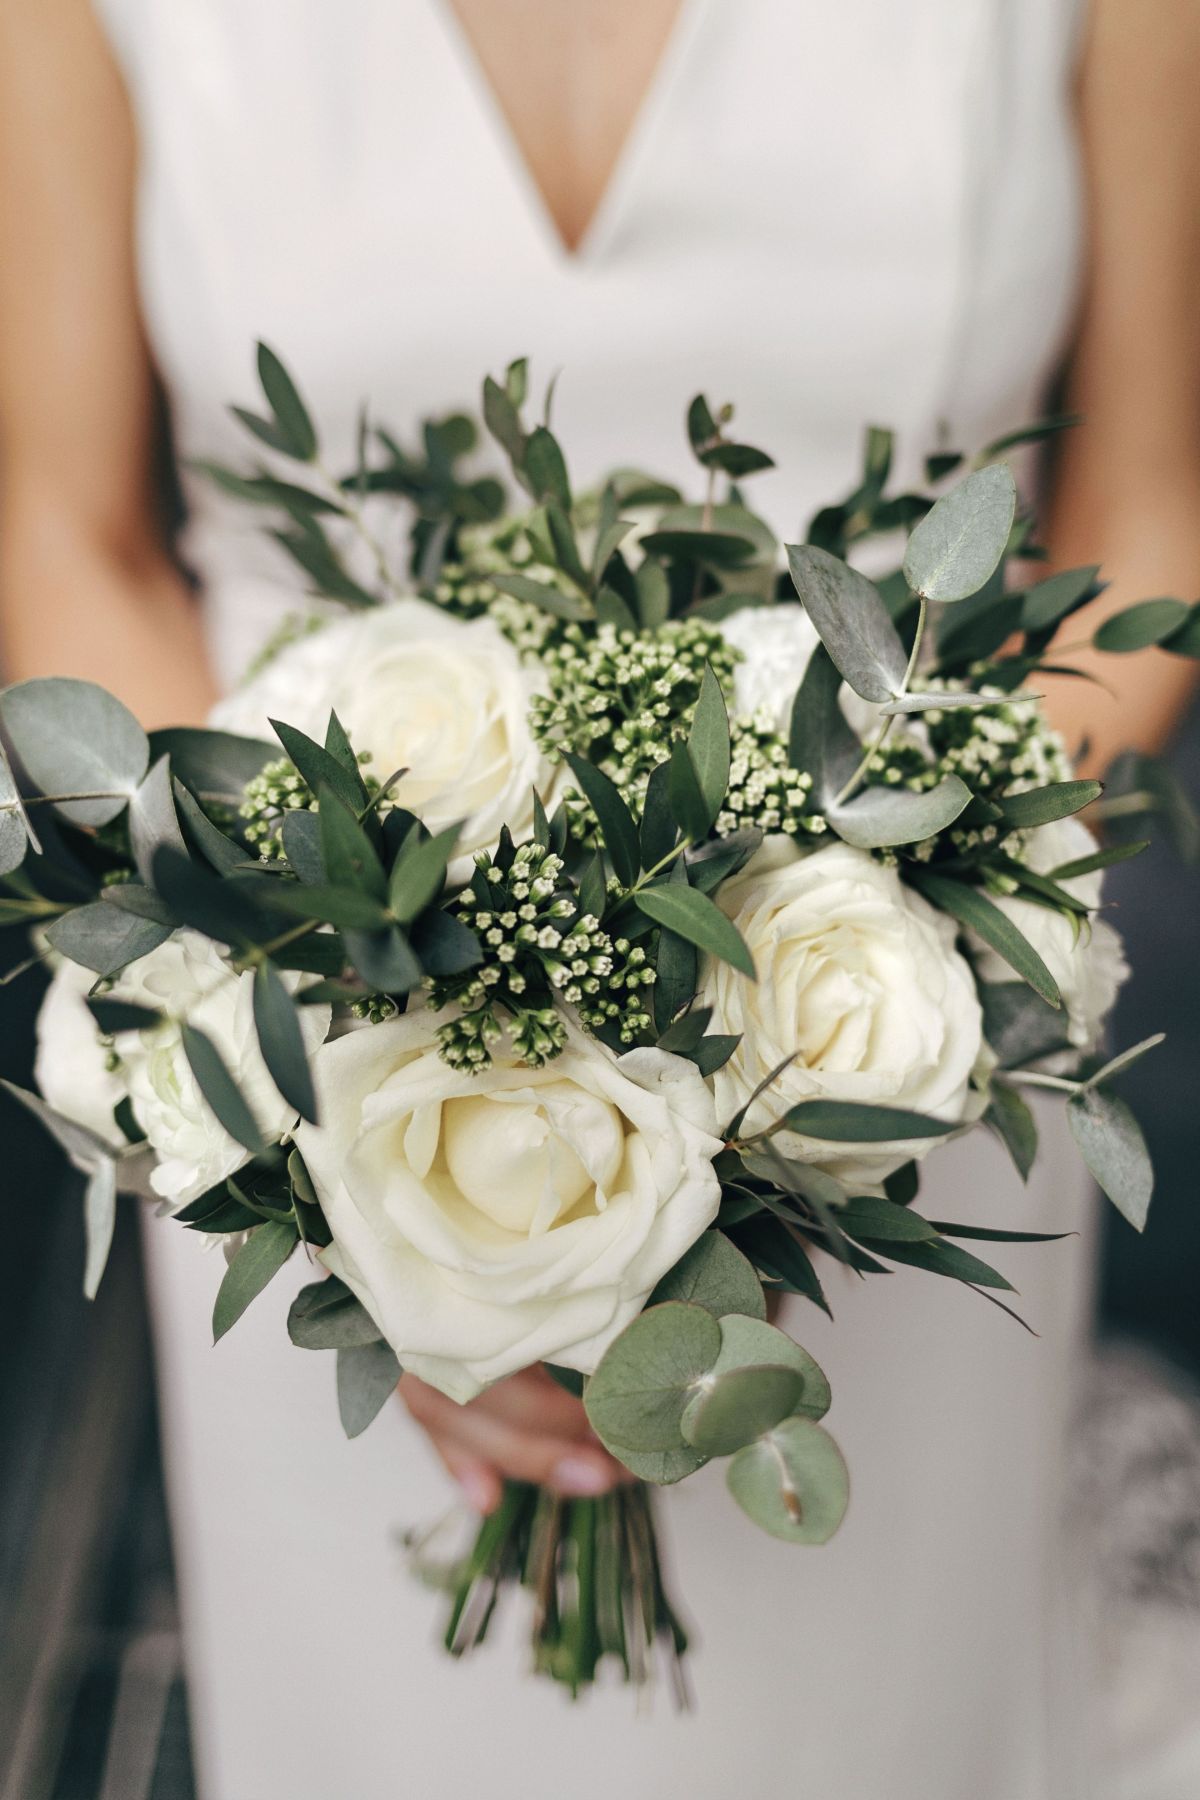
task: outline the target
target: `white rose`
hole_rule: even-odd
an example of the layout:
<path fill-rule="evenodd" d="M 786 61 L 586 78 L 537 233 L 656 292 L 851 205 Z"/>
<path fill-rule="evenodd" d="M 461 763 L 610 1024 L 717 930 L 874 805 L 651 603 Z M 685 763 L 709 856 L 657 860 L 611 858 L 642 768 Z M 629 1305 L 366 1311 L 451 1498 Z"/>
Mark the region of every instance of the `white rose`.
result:
<path fill-rule="evenodd" d="M 97 1022 L 84 1000 L 97 979 L 94 973 L 67 959 L 59 959 L 37 1017 L 34 1074 L 39 1092 L 57 1113 L 82 1125 L 117 1150 L 127 1141 L 114 1120 L 114 1110 L 127 1093 L 119 1075 L 109 1067 L 111 1053 L 102 1041 Z"/>
<path fill-rule="evenodd" d="M 804 607 L 797 602 L 782 602 L 773 605 L 740 608 L 721 622 L 719 628 L 726 641 L 742 655 L 734 673 L 734 710 L 739 717 L 751 717 L 763 709 L 771 726 L 785 738 L 789 735 L 793 702 L 820 638 Z M 843 683 L 840 693 L 840 709 L 853 730 L 863 739 L 878 726 L 880 711 Z M 924 733 L 907 720 L 902 728 L 906 735 L 924 744 Z"/>
<path fill-rule="evenodd" d="M 956 925 L 903 885 L 895 870 L 848 846 L 836 843 L 804 857 L 790 840 L 776 836 L 718 891 L 718 902 L 739 928 L 754 958 L 758 979 L 754 984 L 722 962 L 708 961 L 701 975 L 700 1000 L 713 1007 L 718 1031 L 743 1035 L 736 1052 L 714 1079 L 719 1119 L 724 1126 L 775 1067 L 796 1052 L 795 1059 L 751 1110 L 747 1129 L 762 1128 L 799 1101 L 815 1097 L 900 1107 L 958 1123 L 976 1112 L 970 1080 L 982 1047 L 981 1011 L 970 966 L 955 948 Z M 774 1141 L 784 1154 L 816 1164 L 849 1184 L 877 1184 L 909 1158 L 923 1156 L 939 1139 L 846 1146 L 781 1132 Z"/>
<path fill-rule="evenodd" d="M 400 768 L 410 771 L 392 790 L 397 802 L 418 815 L 432 832 L 462 820 L 461 853 L 451 866 L 452 881 L 468 879 L 474 852 L 495 846 L 504 823 L 518 840 L 532 831 L 534 786 L 546 796 L 553 774 L 529 730 L 530 705 L 541 679 L 488 618 L 465 622 L 413 598 L 344 618 L 284 648 L 259 675 L 217 705 L 211 716 L 212 726 L 245 735 L 271 736 L 269 718 L 276 718 L 323 742 L 330 711 L 336 710 L 357 751 L 370 754 L 372 773 L 384 781 Z"/>
<path fill-rule="evenodd" d="M 156 1027 L 118 1034 L 116 1044 L 133 1112 L 158 1160 L 150 1176 L 151 1189 L 172 1206 L 184 1205 L 237 1170 L 248 1160 L 248 1151 L 225 1131 L 204 1099 L 187 1062 L 177 1021 L 184 1018 L 211 1038 L 269 1141 L 289 1133 L 298 1116 L 276 1089 L 259 1050 L 253 1019 L 253 973 L 234 974 L 211 941 L 192 930 L 180 930 L 122 974 L 112 990 L 114 997 L 170 1014 Z M 314 1050 L 328 1031 L 330 1012 L 326 1006 L 300 1008 L 301 1028 L 307 1049 Z M 295 986 L 296 976 L 284 975 L 286 985 Z"/>
<path fill-rule="evenodd" d="M 612 1338 L 636 1315 L 653 1286 L 714 1219 L 719 1203 L 713 1099 L 692 1063 L 645 1048 L 616 1057 L 571 1026 L 564 1053 L 537 1071 L 503 1057 L 477 1076 L 452 1070 L 436 1053 L 437 1018 L 423 1010 L 325 1044 L 316 1060 L 325 1125 L 300 1128 L 296 1136 L 334 1239 L 320 1257 L 360 1298 L 406 1368 L 462 1402 L 493 1381 L 544 1358 L 589 1373 Z"/>
<path fill-rule="evenodd" d="M 994 903 L 1010 918 L 1042 958 L 1060 990 L 1066 1017 L 1066 1037 L 1078 1051 L 1094 1048 L 1119 989 L 1129 972 L 1118 932 L 1101 919 L 1083 921 L 1077 934 L 1063 913 L 1017 897 L 993 896 Z M 1097 841 L 1079 819 L 1071 817 L 1039 827 L 1030 833 L 1021 857 L 1035 873 L 1050 875 L 1058 866 L 1086 857 L 1097 849 Z M 979 978 L 991 983 L 1017 980 L 1011 968 L 977 937 L 971 936 Z M 1092 909 L 1100 906 L 1103 877 L 1099 871 L 1061 882 L 1064 889 Z"/>

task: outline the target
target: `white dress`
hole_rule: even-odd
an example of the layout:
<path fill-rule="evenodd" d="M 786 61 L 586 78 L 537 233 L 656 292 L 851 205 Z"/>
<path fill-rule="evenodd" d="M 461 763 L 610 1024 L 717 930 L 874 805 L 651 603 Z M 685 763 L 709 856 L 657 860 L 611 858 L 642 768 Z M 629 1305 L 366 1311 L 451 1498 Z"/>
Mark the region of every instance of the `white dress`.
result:
<path fill-rule="evenodd" d="M 554 417 L 581 480 L 628 460 L 689 479 L 682 410 L 695 390 L 738 403 L 739 427 L 778 459 L 753 496 L 785 534 L 853 484 L 864 424 L 897 427 L 905 477 L 942 433 L 968 446 L 1033 417 L 1070 325 L 1078 255 L 1077 175 L 1068 100 L 1077 6 L 1057 0 L 688 0 L 598 215 L 577 255 L 565 253 L 447 5 L 412 0 L 102 0 L 141 132 L 140 265 L 146 317 L 184 455 L 235 458 L 245 448 L 223 405 L 253 401 L 252 340 L 272 341 L 301 378 L 335 461 L 349 460 L 359 399 L 404 436 L 424 414 L 475 400 L 481 375 L 528 351 L 541 379 L 562 368 Z M 403 1573 L 395 1529 L 434 1517 L 450 1495 L 429 1448 L 396 1405 L 353 1445 L 337 1427 L 332 1359 L 291 1349 L 283 1315 L 305 1268 L 289 1268 L 214 1352 L 207 1323 L 220 1266 L 169 1223 L 148 1229 L 170 1489 L 202 1800 L 442 1800 L 472 1792 L 508 1799 L 802 1794 L 852 1800 L 1086 1800 L 1085 1658 L 1062 1600 L 1058 1467 L 1088 1289 L 1088 1253 L 1081 1242 L 1001 1250 L 1037 1339 L 971 1294 L 912 1270 L 867 1283 L 832 1281 L 835 1323 L 797 1304 L 788 1323 L 828 1368 L 855 1493 L 844 1530 L 825 1550 L 791 1550 L 755 1533 L 714 1478 L 689 1481 L 664 1502 L 678 1576 L 698 1629 L 696 1715 L 637 1717 L 629 1694 L 606 1689 L 579 1705 L 519 1673 L 515 1621 L 473 1663 L 452 1666 L 433 1646 L 439 1605 Z M 203 584 L 217 665 L 231 681 L 294 595 L 293 578 L 241 511 L 194 485 L 185 551 Z M 1039 1173 L 1025 1190 L 989 1140 L 936 1157 L 934 1214 L 1049 1231 L 1087 1227 L 1087 1186 L 1060 1133 L 1048 1130 Z"/>

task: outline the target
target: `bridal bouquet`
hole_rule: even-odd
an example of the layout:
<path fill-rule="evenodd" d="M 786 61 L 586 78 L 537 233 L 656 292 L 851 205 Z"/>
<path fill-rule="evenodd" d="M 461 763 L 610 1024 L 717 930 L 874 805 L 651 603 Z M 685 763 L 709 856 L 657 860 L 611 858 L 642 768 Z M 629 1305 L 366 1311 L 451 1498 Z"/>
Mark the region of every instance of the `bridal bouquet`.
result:
<path fill-rule="evenodd" d="M 0 908 L 31 926 L 52 978 L 39 1021 L 38 1087 L 23 1098 L 86 1174 L 87 1292 L 101 1279 L 118 1189 L 147 1192 L 177 1225 L 224 1245 L 213 1323 L 219 1338 L 295 1253 L 313 1264 L 287 1321 L 297 1346 L 336 1351 L 340 1417 L 351 1436 L 371 1422 L 405 1368 L 459 1401 L 538 1361 L 579 1395 L 599 1437 L 638 1479 L 611 1497 L 565 1501 L 516 1484 L 452 1570 L 451 1650 L 482 1639 L 502 1583 L 533 1589 L 537 1665 L 577 1690 L 609 1656 L 635 1680 L 685 1639 L 663 1584 L 649 1493 L 721 1457 L 736 1506 L 788 1544 L 824 1543 L 847 1508 L 847 1469 L 824 1421 L 830 1388 L 813 1357 L 768 1319 L 769 1296 L 789 1292 L 827 1309 L 821 1267 L 835 1258 L 865 1278 L 900 1265 L 964 1283 L 1003 1307 L 1009 1284 L 977 1248 L 1024 1234 L 923 1216 L 919 1172 L 943 1140 L 982 1125 L 1000 1136 L 1024 1178 L 1038 1149 L 1026 1088 L 1059 1091 L 1086 1166 L 1133 1225 L 1144 1224 L 1152 1180 L 1141 1134 L 1113 1083 L 1145 1043 L 1106 1063 L 1096 1044 L 1124 969 L 1117 935 L 1099 916 L 1101 870 L 1142 847 L 1128 829 L 1166 801 L 1156 769 L 1126 757 L 1111 794 L 1076 778 L 1031 689 L 1064 620 L 1099 592 L 1095 567 L 1027 580 L 1040 554 L 999 443 L 975 459 L 932 457 L 929 494 L 888 492 L 890 438 L 870 432 L 861 486 L 784 553 L 742 488 L 771 458 L 731 435 L 731 415 L 696 398 L 686 418 L 702 486 L 698 500 L 628 468 L 580 494 L 549 424 L 527 423 L 524 364 L 485 384 L 482 411 L 526 499 L 512 512 L 496 479 L 470 472 L 476 429 L 460 415 L 427 425 L 419 453 L 364 423 L 356 468 L 329 471 L 297 386 L 265 347 L 258 358 L 267 411 L 238 414 L 269 459 L 248 472 L 209 469 L 226 492 L 266 509 L 315 593 L 205 729 L 146 733 L 115 697 L 85 681 L 32 679 L 0 694 Z M 1200 655 L 1199 610 L 1156 599 L 1109 618 L 1094 641 L 1115 654 L 1151 643 Z M 878 581 L 854 566 L 873 536 L 900 561 Z M 1078 815 L 1105 807 L 1123 836 L 1101 849 Z"/>

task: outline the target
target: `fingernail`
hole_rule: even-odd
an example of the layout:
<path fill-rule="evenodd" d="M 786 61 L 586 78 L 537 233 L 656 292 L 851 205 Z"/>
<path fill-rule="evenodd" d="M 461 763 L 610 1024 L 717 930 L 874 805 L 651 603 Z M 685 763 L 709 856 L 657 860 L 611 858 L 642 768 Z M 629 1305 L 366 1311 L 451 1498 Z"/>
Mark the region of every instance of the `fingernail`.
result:
<path fill-rule="evenodd" d="M 494 1485 L 487 1475 L 481 1471 L 468 1470 L 461 1473 L 458 1478 L 460 1486 L 469 1506 L 478 1513 L 485 1516 L 492 1511 L 495 1499 Z"/>
<path fill-rule="evenodd" d="M 553 1469 L 551 1480 L 554 1487 L 565 1493 L 580 1495 L 597 1495 L 607 1491 L 612 1484 L 609 1472 L 601 1465 L 585 1458 L 569 1457 L 559 1462 Z"/>

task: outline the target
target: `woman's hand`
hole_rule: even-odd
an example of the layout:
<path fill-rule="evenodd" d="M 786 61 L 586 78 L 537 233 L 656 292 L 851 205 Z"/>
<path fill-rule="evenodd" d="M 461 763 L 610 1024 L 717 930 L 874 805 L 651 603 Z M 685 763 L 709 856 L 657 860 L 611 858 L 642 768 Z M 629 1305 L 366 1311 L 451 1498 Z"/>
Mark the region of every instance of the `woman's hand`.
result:
<path fill-rule="evenodd" d="M 505 1477 L 539 1484 L 567 1496 L 595 1496 L 632 1477 L 606 1452 L 592 1432 L 581 1402 L 569 1394 L 538 1366 L 501 1381 L 465 1406 L 458 1404 L 410 1374 L 403 1375 L 398 1389 L 413 1418 L 425 1429 L 449 1473 L 458 1482 L 470 1505 L 481 1514 L 491 1513 L 499 1502 Z"/>

